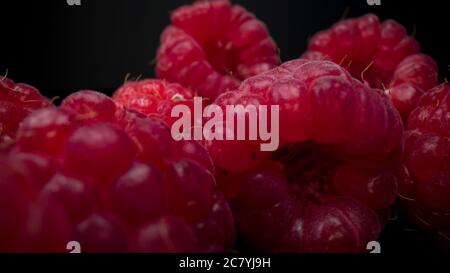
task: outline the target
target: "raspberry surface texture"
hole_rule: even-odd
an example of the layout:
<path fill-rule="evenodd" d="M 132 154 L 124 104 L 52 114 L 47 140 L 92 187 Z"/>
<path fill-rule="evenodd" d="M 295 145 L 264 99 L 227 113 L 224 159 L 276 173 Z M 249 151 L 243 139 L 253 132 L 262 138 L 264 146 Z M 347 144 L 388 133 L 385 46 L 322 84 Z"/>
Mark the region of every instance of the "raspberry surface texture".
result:
<path fill-rule="evenodd" d="M 17 129 L 21 121 L 30 113 L 34 110 L 52 105 L 52 103 L 35 88 L 29 85 L 22 83 L 15 83 L 11 80 L 3 76 L 0 80 L 0 145 L 9 141 L 14 138 L 15 138 Z"/>
<path fill-rule="evenodd" d="M 406 207 L 407 211 L 414 220 L 422 226 L 437 230 L 450 241 L 450 219 L 449 215 L 450 209 L 450 86 L 447 82 L 432 89 L 420 98 L 417 108 L 414 109 L 409 118 L 405 135 L 405 150 L 403 156 L 403 164 L 398 171 L 399 193 L 402 202 Z"/>
<path fill-rule="evenodd" d="M 308 51 L 304 54 L 303 58 L 315 60 L 329 60 L 339 64 L 344 67 L 356 78 L 368 83 L 370 86 L 386 90 L 405 121 L 410 113 L 415 107 L 421 94 L 436 86 L 438 82 L 438 69 L 434 60 L 428 56 L 420 53 L 419 43 L 412 37 L 407 35 L 405 27 L 393 20 L 386 20 L 381 22 L 375 14 L 368 14 L 358 18 L 341 20 L 329 29 L 319 32 L 313 36 L 308 45 Z"/>
<path fill-rule="evenodd" d="M 235 142 L 215 140 L 205 142 L 218 169 L 218 185 L 230 200 L 235 213 L 240 235 L 250 249 L 261 251 L 324 252 L 357 252 L 364 251 L 368 242 L 377 239 L 382 227 L 377 212 L 387 208 L 394 203 L 397 192 L 396 181 L 391 169 L 392 162 L 397 162 L 401 148 L 403 129 L 401 118 L 384 92 L 370 87 L 353 78 L 346 70 L 333 62 L 299 59 L 285 63 L 274 69 L 245 80 L 237 90 L 224 93 L 217 98 L 215 103 L 222 105 L 236 104 L 251 105 L 280 105 L 280 140 L 282 144 L 276 152 L 259 152 L 259 146 L 250 141 Z"/>
<path fill-rule="evenodd" d="M 280 63 L 276 45 L 269 33 L 264 23 L 255 18 L 253 14 L 238 5 L 233 5 L 227 0 L 216 0 L 214 1 L 197 1 L 190 5 L 182 6 L 172 12 L 171 17 L 172 24 L 165 29 L 161 36 L 161 44 L 158 50 L 156 70 L 158 77 L 173 82 L 177 82 L 193 90 L 203 97 L 214 99 L 222 92 L 236 88 L 242 80 L 275 67 Z"/>
<path fill-rule="evenodd" d="M 135 81 L 131 81 L 127 82 L 116 91 L 113 96 L 113 99 L 119 106 L 134 110 L 149 116 L 161 118 L 170 125 L 175 121 L 171 116 L 171 111 L 173 107 L 179 104 L 187 105 L 191 110 L 193 107 L 194 92 L 191 90 L 176 83 L 170 83 L 164 80 L 152 79 L 145 79 L 147 80 Z"/>
<path fill-rule="evenodd" d="M 101 93 L 84 89 L 65 98 L 60 107 L 48 107 L 34 111 L 20 124 L 15 143 L 0 151 L 0 246 L 0 252 L 68 252 L 65 245 L 74 240 L 80 243 L 82 252 L 221 252 L 233 248 L 235 237 L 234 219 L 227 201 L 217 188 L 214 176 L 215 169 L 207 150 L 201 143 L 186 141 L 176 142 L 172 139 L 168 125 L 159 118 L 150 117 L 116 105 L 112 99 Z"/>

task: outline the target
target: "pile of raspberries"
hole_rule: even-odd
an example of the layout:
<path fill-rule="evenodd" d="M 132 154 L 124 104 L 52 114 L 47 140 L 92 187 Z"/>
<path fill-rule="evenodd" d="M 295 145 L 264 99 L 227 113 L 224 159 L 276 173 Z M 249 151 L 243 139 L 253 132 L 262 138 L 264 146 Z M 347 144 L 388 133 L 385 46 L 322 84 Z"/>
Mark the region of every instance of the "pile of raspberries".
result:
<path fill-rule="evenodd" d="M 162 33 L 156 57 L 156 79 L 128 81 L 110 97 L 96 91 L 82 90 L 67 96 L 58 107 L 32 86 L 14 82 L 6 77 L 0 78 L 0 252 L 67 252 L 67 242 L 78 241 L 83 252 L 228 252 L 241 250 L 261 252 L 366 252 L 367 243 L 378 240 L 393 206 L 402 210 L 409 220 L 436 232 L 445 240 L 450 240 L 450 85 L 446 82 L 439 85 L 437 65 L 432 58 L 421 53 L 418 42 L 406 33 L 405 27 L 393 20 L 380 21 L 376 15 L 368 14 L 358 18 L 341 20 L 330 28 L 314 35 L 301 58 L 281 63 L 277 46 L 264 23 L 244 8 L 227 0 L 196 1 L 171 12 L 171 23 Z M 171 133 L 171 110 L 178 105 L 187 105 L 191 110 L 195 96 L 202 97 L 204 105 L 278 105 L 280 110 L 279 129 L 280 145 L 276 151 L 262 152 L 257 141 L 197 140 L 175 140 Z"/>

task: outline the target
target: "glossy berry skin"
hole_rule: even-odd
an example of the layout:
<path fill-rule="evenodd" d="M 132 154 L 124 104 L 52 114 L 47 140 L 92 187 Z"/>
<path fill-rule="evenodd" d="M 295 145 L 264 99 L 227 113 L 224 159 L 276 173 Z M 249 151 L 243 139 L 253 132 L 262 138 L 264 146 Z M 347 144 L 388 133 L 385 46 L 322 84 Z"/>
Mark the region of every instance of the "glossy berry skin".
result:
<path fill-rule="evenodd" d="M 244 152 L 258 146 L 250 142 L 236 142 L 244 147 L 232 149 L 229 142 L 213 140 L 206 144 L 218 169 L 218 185 L 231 201 L 238 226 L 238 231 L 246 246 L 255 251 L 322 252 L 365 252 L 367 241 L 376 240 L 381 230 L 381 224 L 376 210 L 388 208 L 395 200 L 397 192 L 397 183 L 388 162 L 395 161 L 402 144 L 403 126 L 400 116 L 385 93 L 362 83 L 355 79 L 343 68 L 333 62 L 298 59 L 283 64 L 279 67 L 247 79 L 234 91 L 224 93 L 215 100 L 220 106 L 245 102 L 254 105 L 280 105 L 280 147 L 260 161 L 251 153 Z M 239 162 L 239 170 L 230 162 Z"/>
<path fill-rule="evenodd" d="M 162 175 L 159 170 L 151 166 L 135 162 L 133 166 L 118 179 L 112 187 L 111 199 L 113 210 L 124 222 L 132 226 L 138 226 L 148 221 L 156 218 L 166 212 L 167 202 L 164 197 L 164 183 Z"/>
<path fill-rule="evenodd" d="M 28 252 L 64 252 L 67 244 L 70 240 L 72 226 L 68 217 L 65 213 L 63 207 L 59 203 L 52 199 L 43 198 L 39 198 L 31 203 L 30 203 L 27 217 L 23 225 L 21 237 L 19 244 L 18 250 Z"/>
<path fill-rule="evenodd" d="M 93 190 L 86 182 L 60 174 L 55 174 L 42 189 L 40 195 L 44 198 L 52 199 L 60 203 L 66 214 L 72 222 L 76 222 L 88 216 L 94 210 L 95 202 L 95 195 Z"/>
<path fill-rule="evenodd" d="M 90 253 L 125 252 L 127 249 L 127 236 L 126 231 L 120 223 L 112 217 L 107 216 L 94 213 L 87 217 L 76 226 L 74 234 L 74 238 L 80 243 L 82 252 Z"/>
<path fill-rule="evenodd" d="M 30 152 L 45 155 L 57 157 L 61 156 L 66 143 L 67 139 L 74 129 L 73 125 L 74 117 L 70 114 L 60 109 L 54 107 L 50 107 L 35 111 L 24 120 L 21 124 L 17 134 L 20 149 L 26 152 Z"/>
<path fill-rule="evenodd" d="M 116 117 L 117 107 L 113 100 L 109 97 L 101 93 L 95 91 L 87 90 L 84 90 L 73 93 L 62 101 L 61 105 L 61 109 L 71 113 L 74 115 L 76 120 L 85 123 L 100 122 L 114 122 Z"/>
<path fill-rule="evenodd" d="M 176 141 L 172 138 L 169 127 L 163 120 L 118 106 L 113 100 L 102 94 L 94 91 L 78 91 L 64 100 L 61 107 L 50 107 L 33 111 L 20 125 L 16 142 L 0 150 L 0 203 L 4 205 L 0 212 L 1 252 L 67 252 L 66 244 L 73 240 L 80 242 L 82 252 L 222 252 L 232 248 L 236 239 L 235 223 L 229 204 L 216 187 L 213 162 L 202 143 L 191 141 Z"/>
<path fill-rule="evenodd" d="M 51 106 L 51 102 L 45 97 L 41 95 L 37 89 L 29 85 L 21 83 L 17 84 L 5 77 L 1 77 L 0 80 L 0 144 L 4 143 L 1 139 L 8 137 L 14 138 L 20 123 L 24 118 L 34 110 Z"/>
<path fill-rule="evenodd" d="M 249 93 L 260 95 L 253 98 L 258 104 L 279 105 L 280 109 L 280 143 L 311 141 L 322 144 L 331 145 L 343 155 L 380 155 L 387 154 L 399 148 L 403 129 L 401 119 L 384 93 L 379 90 L 370 88 L 353 79 L 349 73 L 336 64 L 326 61 L 293 60 L 277 68 L 248 79 L 242 83 L 237 92 L 224 93 L 215 102 L 220 105 L 235 104 Z M 231 142 L 218 140 L 207 144 L 215 163 L 224 170 L 236 172 L 241 172 L 251 168 L 258 164 L 253 162 L 260 157 L 249 151 L 260 148 L 252 148 L 251 143 L 239 142 L 235 145 L 245 146 L 238 149 L 224 148 L 233 144 Z M 221 160 L 225 158 L 233 158 L 240 162 L 239 169 L 235 169 L 230 160 Z"/>
<path fill-rule="evenodd" d="M 432 89 L 421 97 L 417 107 L 411 114 L 408 120 L 407 129 L 405 136 L 405 148 L 403 156 L 403 164 L 399 169 L 398 175 L 400 194 L 401 199 L 407 211 L 415 221 L 428 228 L 433 228 L 447 235 L 446 230 L 450 223 L 448 216 L 450 209 L 450 166 L 448 156 L 450 149 L 449 134 L 450 114 L 450 85 L 445 83 Z"/>
<path fill-rule="evenodd" d="M 152 117 L 158 117 L 166 121 L 170 126 L 175 119 L 171 118 L 171 114 L 172 108 L 176 105 L 181 104 L 189 106 L 192 110 L 194 93 L 189 89 L 185 88 L 178 84 L 174 83 L 170 83 L 164 80 L 150 79 L 139 81 L 131 81 L 127 82 L 114 93 L 113 98 L 116 103 L 121 107 L 125 107 Z"/>
<path fill-rule="evenodd" d="M 165 174 L 166 183 L 165 188 L 171 210 L 185 217 L 189 220 L 197 220 L 207 213 L 212 204 L 212 196 L 214 189 L 214 179 L 212 175 L 199 164 L 193 161 L 187 160 L 181 160 L 169 164 Z"/>
<path fill-rule="evenodd" d="M 136 154 L 136 149 L 132 140 L 124 131 L 113 125 L 105 124 L 96 124 L 83 126 L 74 131 L 68 138 L 63 158 L 63 164 L 66 170 L 71 173 L 89 179 L 93 179 L 98 186 L 108 185 L 114 181 L 117 177 L 131 166 Z"/>
<path fill-rule="evenodd" d="M 167 253 L 176 252 L 194 252 L 197 248 L 197 243 L 195 235 L 191 227 L 181 218 L 171 215 L 167 215 L 149 223 L 138 231 L 132 244 L 131 250 L 134 252 L 163 252 Z"/>
<path fill-rule="evenodd" d="M 377 16 L 372 14 L 368 14 L 358 18 L 342 20 L 328 29 L 315 34 L 309 43 L 308 50 L 302 58 L 318 60 L 329 60 L 339 64 L 346 68 L 354 77 L 366 82 L 373 87 L 385 89 L 390 94 L 395 106 L 399 106 L 400 113 L 406 118 L 417 103 L 417 95 L 411 95 L 410 92 L 422 93 L 437 85 L 438 75 L 438 69 L 434 60 L 428 56 L 419 53 L 420 49 L 418 42 L 412 37 L 407 35 L 406 30 L 402 25 L 392 19 L 381 22 Z M 399 90 L 397 86 L 405 83 L 414 85 L 415 90 L 403 88 Z M 404 92 L 408 94 L 398 94 Z"/>
<path fill-rule="evenodd" d="M 296 219 L 292 228 L 287 233 L 291 240 L 288 244 L 294 251 L 299 248 L 306 252 L 348 252 L 360 252 L 365 250 L 367 243 L 377 238 L 380 231 L 380 225 L 377 217 L 375 213 L 367 207 L 351 199 L 341 198 L 336 199 L 317 206 L 310 207 L 305 210 L 303 219 Z"/>
<path fill-rule="evenodd" d="M 7 165 L 2 161 L 0 165 L 0 239 L 0 252 L 16 251 L 17 247 L 16 243 L 20 237 L 20 231 L 27 214 L 27 209 L 29 202 L 23 188 L 25 182 L 22 176 Z"/>
<path fill-rule="evenodd" d="M 180 7 L 170 14 L 172 24 L 165 29 L 161 36 L 161 44 L 158 50 L 156 72 L 159 77 L 170 81 L 177 82 L 198 92 L 201 96 L 213 99 L 223 92 L 237 88 L 240 81 L 246 78 L 268 70 L 278 65 L 280 61 L 277 52 L 276 44 L 271 38 L 265 25 L 252 14 L 239 5 L 233 5 L 227 0 L 220 0 L 216 1 L 198 1 L 193 4 Z"/>

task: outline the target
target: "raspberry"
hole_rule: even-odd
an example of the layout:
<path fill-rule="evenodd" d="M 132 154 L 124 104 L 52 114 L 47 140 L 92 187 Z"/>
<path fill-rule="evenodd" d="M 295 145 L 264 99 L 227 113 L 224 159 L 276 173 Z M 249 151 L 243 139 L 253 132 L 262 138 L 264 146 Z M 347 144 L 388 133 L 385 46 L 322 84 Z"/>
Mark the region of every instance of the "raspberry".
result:
<path fill-rule="evenodd" d="M 0 210 L 0 223 L 7 223 L 0 227 L 0 251 L 11 252 L 66 252 L 66 245 L 71 239 L 80 242 L 82 252 L 123 252 L 127 251 L 174 252 L 220 252 L 232 248 L 235 240 L 234 219 L 227 201 L 218 191 L 214 177 L 215 168 L 206 149 L 201 143 L 192 141 L 173 141 L 168 124 L 157 118 L 149 117 L 124 107 L 117 107 L 114 101 L 102 94 L 94 91 L 79 91 L 66 98 L 60 107 L 50 107 L 32 112 L 21 124 L 18 130 L 17 142 L 0 151 L 0 203 L 4 204 Z M 170 91 L 177 92 L 178 84 Z"/>
<path fill-rule="evenodd" d="M 342 20 L 327 30 L 321 31 L 314 36 L 309 43 L 308 51 L 304 54 L 303 58 L 315 60 L 329 60 L 340 64 L 347 69 L 354 77 L 366 82 L 376 88 L 387 88 L 386 92 L 391 95 L 394 105 L 398 108 L 405 120 L 411 110 L 415 107 L 417 100 L 411 98 L 419 95 L 411 95 L 411 92 L 419 94 L 437 85 L 438 75 L 438 67 L 432 58 L 419 53 L 419 45 L 413 37 L 407 35 L 404 27 L 394 20 L 387 20 L 381 23 L 377 16 L 372 14 L 368 14 L 358 18 Z M 398 90 L 397 85 L 404 84 L 410 84 L 409 88 L 402 87 Z M 415 91 L 411 90 L 414 86 Z"/>
<path fill-rule="evenodd" d="M 165 120 L 170 126 L 174 121 L 171 117 L 171 111 L 174 106 L 178 104 L 188 105 L 192 110 L 193 104 L 193 93 L 191 90 L 184 88 L 180 85 L 175 83 L 169 83 L 163 80 L 157 80 L 149 79 L 135 82 L 131 81 L 126 83 L 115 92 L 113 98 L 116 103 L 120 106 L 140 112 L 148 116 L 155 116 Z"/>
<path fill-rule="evenodd" d="M 429 228 L 435 228 L 443 232 L 450 224 L 448 214 L 450 210 L 450 203 L 449 199 L 450 193 L 450 166 L 448 158 L 450 150 L 449 134 L 450 130 L 450 84 L 444 83 L 432 89 L 423 95 L 408 119 L 407 130 L 404 138 L 405 146 L 403 157 L 403 164 L 398 170 L 399 190 L 399 195 L 414 218 Z"/>
<path fill-rule="evenodd" d="M 62 109 L 75 115 L 78 121 L 89 122 L 96 122 L 100 121 L 105 122 L 114 122 L 117 109 L 116 105 L 112 99 L 105 95 L 95 91 L 86 90 L 82 91 L 79 91 L 70 95 L 62 101 L 61 108 Z"/>
<path fill-rule="evenodd" d="M 172 25 L 168 26 L 161 35 L 161 44 L 158 50 L 156 72 L 159 78 L 163 78 L 174 82 L 178 82 L 184 86 L 197 90 L 200 95 L 213 99 L 223 92 L 237 88 L 240 81 L 244 79 L 270 69 L 278 65 L 280 61 L 277 52 L 276 44 L 271 38 L 265 25 L 252 14 L 239 5 L 233 5 L 227 0 L 217 0 L 215 1 L 198 1 L 191 5 L 183 6 L 175 10 L 171 16 Z"/>
<path fill-rule="evenodd" d="M 36 88 L 25 84 L 16 84 L 10 79 L 3 77 L 0 80 L 0 144 L 6 142 L 1 140 L 2 139 L 7 139 L 6 136 L 14 138 L 18 127 L 20 123 L 28 114 L 37 109 L 47 107 L 51 105 L 51 102 L 46 98 L 42 96 Z"/>
<path fill-rule="evenodd" d="M 364 252 L 368 241 L 376 240 L 381 230 L 381 223 L 376 211 L 387 208 L 394 202 L 397 192 L 396 181 L 390 166 L 392 162 L 396 162 L 401 146 L 403 131 L 402 120 L 385 93 L 361 83 L 340 66 L 328 61 L 312 61 L 303 59 L 288 62 L 276 68 L 245 80 L 236 91 L 223 93 L 214 102 L 222 106 L 229 104 L 280 105 L 280 133 L 281 145 L 275 152 L 269 153 L 259 161 L 250 150 L 260 148 L 250 141 L 236 142 L 213 140 L 206 144 L 219 171 L 218 183 L 232 203 L 241 236 L 249 249 L 260 251 L 332 252 Z"/>

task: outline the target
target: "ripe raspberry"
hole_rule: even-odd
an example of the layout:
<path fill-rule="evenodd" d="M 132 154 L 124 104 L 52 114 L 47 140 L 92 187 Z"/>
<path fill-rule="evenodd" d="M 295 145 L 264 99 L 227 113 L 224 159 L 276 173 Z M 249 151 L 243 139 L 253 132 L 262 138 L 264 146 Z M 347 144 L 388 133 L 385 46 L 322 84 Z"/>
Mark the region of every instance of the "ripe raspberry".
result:
<path fill-rule="evenodd" d="M 197 91 L 199 95 L 213 99 L 223 92 L 237 88 L 240 81 L 244 79 L 270 69 L 278 65 L 280 61 L 277 52 L 276 44 L 271 38 L 265 25 L 252 14 L 239 5 L 233 5 L 227 0 L 217 0 L 215 1 L 198 1 L 191 5 L 183 6 L 175 10 L 171 16 L 172 25 L 166 28 L 161 36 L 161 45 L 157 53 L 157 61 L 156 72 L 158 77 L 182 84 Z"/>
<path fill-rule="evenodd" d="M 182 251 L 211 252 L 223 251 L 232 247 L 235 239 L 234 219 L 228 204 L 215 185 L 214 166 L 208 153 L 201 143 L 190 141 L 175 142 L 171 136 L 169 128 L 165 122 L 116 105 L 110 98 L 95 91 L 80 91 L 66 98 L 60 107 L 51 107 L 34 111 L 22 123 L 18 131 L 17 143 L 0 150 L 0 202 L 6 202 L 0 212 L 0 223 L 6 223 L 0 227 L 0 251 L 65 252 L 69 239 L 80 242 L 82 252 L 122 252 L 127 251 L 178 252 Z"/>
<path fill-rule="evenodd" d="M 63 100 L 61 105 L 61 109 L 70 112 L 76 116 L 77 121 L 80 121 L 84 123 L 101 121 L 104 122 L 115 122 L 115 117 L 117 110 L 116 105 L 112 99 L 105 95 L 101 93 L 94 91 L 87 90 L 83 90 L 72 94 Z"/>
<path fill-rule="evenodd" d="M 371 87 L 386 89 L 387 94 L 391 94 L 395 107 L 399 106 L 400 111 L 405 120 L 411 110 L 415 107 L 417 100 L 412 98 L 419 96 L 409 94 L 413 92 L 419 94 L 437 85 L 438 75 L 438 69 L 434 60 L 427 56 L 419 53 L 419 45 L 413 37 L 407 35 L 404 27 L 394 20 L 387 20 L 381 23 L 377 16 L 372 14 L 368 14 L 358 18 L 342 20 L 327 30 L 321 31 L 314 36 L 309 43 L 308 51 L 304 54 L 303 58 L 315 60 L 329 60 L 340 64 L 347 69 L 354 77 L 367 82 Z M 397 86 L 404 83 L 412 85 L 407 89 L 403 88 L 399 90 Z M 411 90 L 414 85 L 415 91 Z"/>
<path fill-rule="evenodd" d="M 436 228 L 442 232 L 450 225 L 450 219 L 447 215 L 450 211 L 450 167 L 448 155 L 450 154 L 450 144 L 449 140 L 450 126 L 450 84 L 444 83 L 432 89 L 422 96 L 418 104 L 409 117 L 404 141 L 405 145 L 403 157 L 403 165 L 398 170 L 399 194 L 413 216 L 428 227 Z"/>
<path fill-rule="evenodd" d="M 169 83 L 163 80 L 157 80 L 149 79 L 135 82 L 131 81 L 126 83 L 116 91 L 113 97 L 114 101 L 120 106 L 140 112 L 148 116 L 158 117 L 166 121 L 169 125 L 173 123 L 174 119 L 171 116 L 171 111 L 174 106 L 178 104 L 188 105 L 192 110 L 193 106 L 193 98 L 194 94 L 191 90 L 184 88 L 180 85 L 175 83 Z"/>
<path fill-rule="evenodd" d="M 16 84 L 10 79 L 4 77 L 0 79 L 0 144 L 4 143 L 3 139 L 7 140 L 6 136 L 14 138 L 18 127 L 21 121 L 31 112 L 37 109 L 47 107 L 51 105 L 51 102 L 46 98 L 42 96 L 36 88 L 25 84 Z"/>
<path fill-rule="evenodd" d="M 229 141 L 214 140 L 206 143 L 212 157 L 220 172 L 217 182 L 230 199 L 235 212 L 240 234 L 248 247 L 260 251 L 341 252 L 354 252 L 365 251 L 367 241 L 376 240 L 382 226 L 375 210 L 386 209 L 394 202 L 397 191 L 395 178 L 388 167 L 396 159 L 401 147 L 403 128 L 401 120 L 385 93 L 353 79 L 349 73 L 339 65 L 326 61 L 293 60 L 276 68 L 245 80 L 236 91 L 222 94 L 215 102 L 220 105 L 246 103 L 253 105 L 280 105 L 280 140 L 282 144 L 277 150 L 261 160 L 256 160 L 255 153 L 246 153 L 246 149 L 260 149 L 257 145 L 248 141 L 239 141 L 239 149 L 235 150 Z M 239 162 L 239 169 L 233 163 L 227 162 L 224 158 Z"/>

